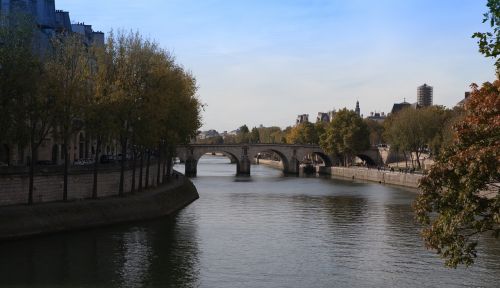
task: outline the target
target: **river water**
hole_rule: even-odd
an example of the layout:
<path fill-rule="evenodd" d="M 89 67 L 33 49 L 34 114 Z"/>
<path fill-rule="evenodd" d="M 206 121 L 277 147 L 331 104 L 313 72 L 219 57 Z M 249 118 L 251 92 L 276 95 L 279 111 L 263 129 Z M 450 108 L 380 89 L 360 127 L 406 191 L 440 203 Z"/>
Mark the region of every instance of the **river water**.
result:
<path fill-rule="evenodd" d="M 452 270 L 443 267 L 441 259 L 423 247 L 411 210 L 411 203 L 415 196 L 415 191 L 382 185 L 312 177 L 306 178 L 284 177 L 280 171 L 263 166 L 252 166 L 252 177 L 234 177 L 236 167 L 223 157 L 202 157 L 198 169 L 198 178 L 194 179 L 201 198 L 173 217 L 152 221 L 42 237 L 20 241 L 0 243 L 0 287 L 211 287 L 215 288 L 260 287 L 490 287 L 500 287 L 500 242 L 486 238 L 479 248 L 479 258 L 473 268 Z"/>

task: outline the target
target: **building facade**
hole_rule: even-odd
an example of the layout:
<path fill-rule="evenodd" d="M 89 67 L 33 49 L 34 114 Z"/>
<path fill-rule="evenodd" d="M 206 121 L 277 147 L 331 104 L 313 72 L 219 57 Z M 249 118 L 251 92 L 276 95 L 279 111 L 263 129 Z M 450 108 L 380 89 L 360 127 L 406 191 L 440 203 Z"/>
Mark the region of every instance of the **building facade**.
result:
<path fill-rule="evenodd" d="M 36 23 L 38 27 L 36 34 L 37 49 L 42 53 L 48 49 L 50 45 L 50 39 L 56 35 L 72 33 L 77 33 L 83 37 L 85 44 L 90 45 L 95 44 L 100 45 L 104 45 L 104 33 L 97 31 L 93 31 L 92 26 L 83 23 L 71 24 L 69 12 L 55 9 L 55 0 L 0 0 L 0 15 L 15 15 L 19 14 L 30 15 Z"/>
<path fill-rule="evenodd" d="M 309 121 L 309 114 L 301 114 L 303 115 L 299 115 L 297 116 L 296 125 L 298 125 L 304 123 L 308 123 Z"/>
<path fill-rule="evenodd" d="M 104 33 L 92 30 L 92 26 L 81 23 L 71 25 L 69 12 L 55 9 L 55 0 L 0 0 L 0 15 L 20 15 L 24 14 L 32 17 L 38 26 L 35 32 L 35 51 L 42 54 L 49 49 L 51 38 L 58 35 L 67 35 L 71 33 L 76 33 L 82 36 L 86 45 L 99 45 L 104 44 Z M 72 134 L 68 148 L 69 161 L 72 163 L 78 160 L 85 159 L 94 158 L 96 151 L 96 141 L 87 136 L 84 128 Z M 0 166 L 18 166 L 27 165 L 30 161 L 30 148 L 14 144 L 10 144 L 0 143 Z M 62 145 L 58 139 L 51 133 L 50 133 L 42 142 L 38 151 L 38 159 L 41 163 L 62 164 L 64 160 Z M 114 154 L 119 153 L 119 146 L 116 141 L 102 146 L 102 154 Z"/>
<path fill-rule="evenodd" d="M 387 118 L 385 113 L 383 112 L 372 112 L 371 111 L 370 116 L 366 117 L 366 119 L 372 120 L 381 123 L 383 123 L 385 120 Z"/>
<path fill-rule="evenodd" d="M 417 102 L 418 106 L 423 107 L 428 107 L 433 105 L 433 87 L 426 84 L 423 85 L 418 87 L 417 90 Z"/>

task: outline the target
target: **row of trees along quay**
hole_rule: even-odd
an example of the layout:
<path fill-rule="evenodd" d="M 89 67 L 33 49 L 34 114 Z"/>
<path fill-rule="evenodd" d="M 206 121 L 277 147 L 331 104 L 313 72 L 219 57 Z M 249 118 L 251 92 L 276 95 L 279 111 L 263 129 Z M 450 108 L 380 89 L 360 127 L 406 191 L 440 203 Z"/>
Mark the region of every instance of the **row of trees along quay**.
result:
<path fill-rule="evenodd" d="M 126 154 L 131 156 L 134 177 L 139 166 L 142 180 L 142 165 L 147 162 L 146 174 L 149 173 L 149 164 L 153 153 L 158 163 L 157 180 L 168 181 L 175 145 L 189 141 L 201 125 L 200 110 L 202 106 L 196 95 L 197 87 L 195 78 L 174 60 L 172 55 L 159 47 L 157 43 L 143 38 L 139 33 L 110 32 L 104 46 L 86 45 L 81 37 L 75 34 L 65 33 L 51 38 L 50 48 L 40 52 L 36 38 L 36 27 L 31 18 L 18 15 L 14 17 L 2 16 L 0 26 L 0 124 L 2 128 L 0 143 L 7 143 L 29 148 L 31 154 L 29 166 L 29 204 L 33 203 L 33 180 L 37 170 L 38 150 L 47 136 L 53 137 L 62 143 L 64 170 L 63 199 L 68 200 L 68 170 L 70 166 L 68 148 L 71 137 L 82 130 L 94 141 L 95 157 L 93 169 L 93 197 L 97 199 L 97 178 L 101 148 L 106 143 L 120 143 L 121 151 L 119 195 L 124 193 L 124 173 L 128 160 Z M 138 187 L 133 177 L 132 190 Z M 144 186 L 139 183 L 139 190 Z"/>

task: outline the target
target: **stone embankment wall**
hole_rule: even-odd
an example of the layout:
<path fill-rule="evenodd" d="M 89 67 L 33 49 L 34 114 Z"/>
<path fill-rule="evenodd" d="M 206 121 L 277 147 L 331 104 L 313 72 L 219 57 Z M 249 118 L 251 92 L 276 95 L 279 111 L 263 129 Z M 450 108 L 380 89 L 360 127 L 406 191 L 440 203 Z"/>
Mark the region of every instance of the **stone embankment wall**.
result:
<path fill-rule="evenodd" d="M 0 240 L 13 239 L 65 231 L 85 229 L 132 221 L 151 219 L 172 214 L 199 198 L 196 188 L 191 181 L 183 176 L 179 175 L 172 179 L 171 183 L 154 188 L 140 193 L 128 194 L 124 197 L 111 197 L 95 200 L 47 203 L 27 206 L 17 206 L 1 207 L 0 212 L 0 234 Z"/>
<path fill-rule="evenodd" d="M 317 173 L 323 174 L 351 179 L 377 182 L 383 184 L 388 184 L 401 186 L 413 188 L 418 188 L 418 184 L 423 175 L 418 174 L 404 173 L 385 171 L 380 171 L 376 169 L 358 168 L 334 167 L 317 167 Z"/>
<path fill-rule="evenodd" d="M 24 204 L 28 203 L 29 179 L 28 174 L 24 173 L 22 174 L 6 174 L 0 175 L 0 207 L 4 206 Z M 57 173 L 38 173 L 34 179 L 34 203 L 42 203 L 59 201 L 63 201 L 63 174 L 59 172 Z M 68 178 L 68 200 L 72 201 L 75 200 L 88 199 L 92 197 L 93 178 L 93 174 L 91 169 L 72 170 Z M 115 166 L 110 168 L 103 165 L 100 169 L 98 176 L 98 197 L 108 197 L 118 195 L 120 176 L 120 172 L 119 167 Z M 124 193 L 130 193 L 132 186 L 132 170 L 128 168 L 125 172 Z M 157 168 L 157 164 L 151 164 L 149 172 L 149 186 L 152 187 L 156 186 Z M 136 169 L 136 191 L 139 181 L 139 166 Z M 143 167 L 143 187 L 145 184 L 146 166 Z"/>

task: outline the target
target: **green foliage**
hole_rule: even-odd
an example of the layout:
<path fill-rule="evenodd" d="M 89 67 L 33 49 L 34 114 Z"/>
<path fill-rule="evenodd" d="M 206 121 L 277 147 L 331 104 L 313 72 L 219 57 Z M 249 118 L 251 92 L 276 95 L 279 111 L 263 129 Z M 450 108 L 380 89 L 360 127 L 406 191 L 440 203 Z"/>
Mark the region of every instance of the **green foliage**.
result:
<path fill-rule="evenodd" d="M 282 139 L 284 136 L 284 132 L 278 127 L 260 127 L 262 128 L 258 128 L 259 134 L 259 142 L 262 143 L 282 143 Z"/>
<path fill-rule="evenodd" d="M 479 89 L 473 85 L 473 91 L 466 105 L 464 118 L 453 127 L 454 137 L 452 144 L 444 149 L 427 176 L 423 178 L 420 184 L 421 193 L 417 197 L 414 206 L 418 220 L 424 227 L 422 234 L 428 248 L 436 250 L 438 254 L 446 260 L 446 265 L 450 267 L 456 267 L 461 264 L 470 265 L 474 262 L 479 235 L 490 231 L 498 239 L 500 232 L 500 94 L 500 80 L 493 83 L 486 83 Z"/>
<path fill-rule="evenodd" d="M 260 135 L 259 130 L 255 127 L 253 127 L 251 133 L 250 138 L 250 142 L 253 143 L 260 143 Z"/>
<path fill-rule="evenodd" d="M 286 137 L 287 143 L 292 144 L 319 144 L 319 135 L 317 130 L 315 124 L 309 122 L 305 122 L 293 127 Z"/>
<path fill-rule="evenodd" d="M 385 136 L 393 149 L 403 152 L 406 155 L 410 155 L 412 160 L 415 159 L 419 169 L 421 166 L 420 159 L 420 155 L 430 147 L 433 154 L 439 154 L 444 141 L 444 136 L 450 126 L 445 123 L 451 123 L 451 119 L 454 115 L 452 111 L 439 106 L 434 106 L 420 109 L 407 108 L 390 117 L 385 122 Z"/>
<path fill-rule="evenodd" d="M 321 136 L 320 145 L 324 151 L 330 154 L 334 154 L 343 156 L 345 165 L 358 153 L 369 148 L 369 132 L 367 124 L 353 111 L 347 110 L 345 108 L 336 113 L 332 121 L 327 125 L 325 133 Z"/>
<path fill-rule="evenodd" d="M 472 37 L 478 39 L 479 50 L 484 56 L 492 58 L 496 60 L 495 64 L 497 71 L 500 71 L 500 59 L 498 59 L 498 55 L 500 55 L 500 13 L 500 0 L 488 0 L 487 5 L 489 11 L 486 13 L 484 15 L 483 23 L 488 23 L 491 27 L 493 31 L 485 32 L 478 32 L 474 33 Z"/>
<path fill-rule="evenodd" d="M 3 130 L 0 136 L 0 143 L 17 143 L 23 145 L 30 143 L 30 131 L 37 128 L 32 124 L 36 123 L 41 124 L 38 120 L 45 120 L 43 127 L 47 126 L 48 118 L 47 111 L 43 111 L 49 100 L 41 91 L 43 81 L 42 66 L 38 56 L 33 53 L 33 30 L 35 26 L 32 18 L 21 15 L 14 15 L 8 16 L 0 15 L 0 124 Z M 45 135 L 39 131 L 34 131 L 31 136 Z M 33 142 L 39 142 L 40 137 L 36 138 Z"/>
<path fill-rule="evenodd" d="M 370 135 L 369 136 L 370 141 L 370 145 L 374 146 L 377 145 L 384 143 L 383 135 L 384 135 L 384 125 L 374 120 L 366 119 L 364 120 L 369 130 Z"/>
<path fill-rule="evenodd" d="M 248 129 L 247 125 L 242 125 L 239 129 L 239 131 L 236 137 L 236 143 L 250 143 L 250 136 L 251 138 L 249 127 Z"/>

